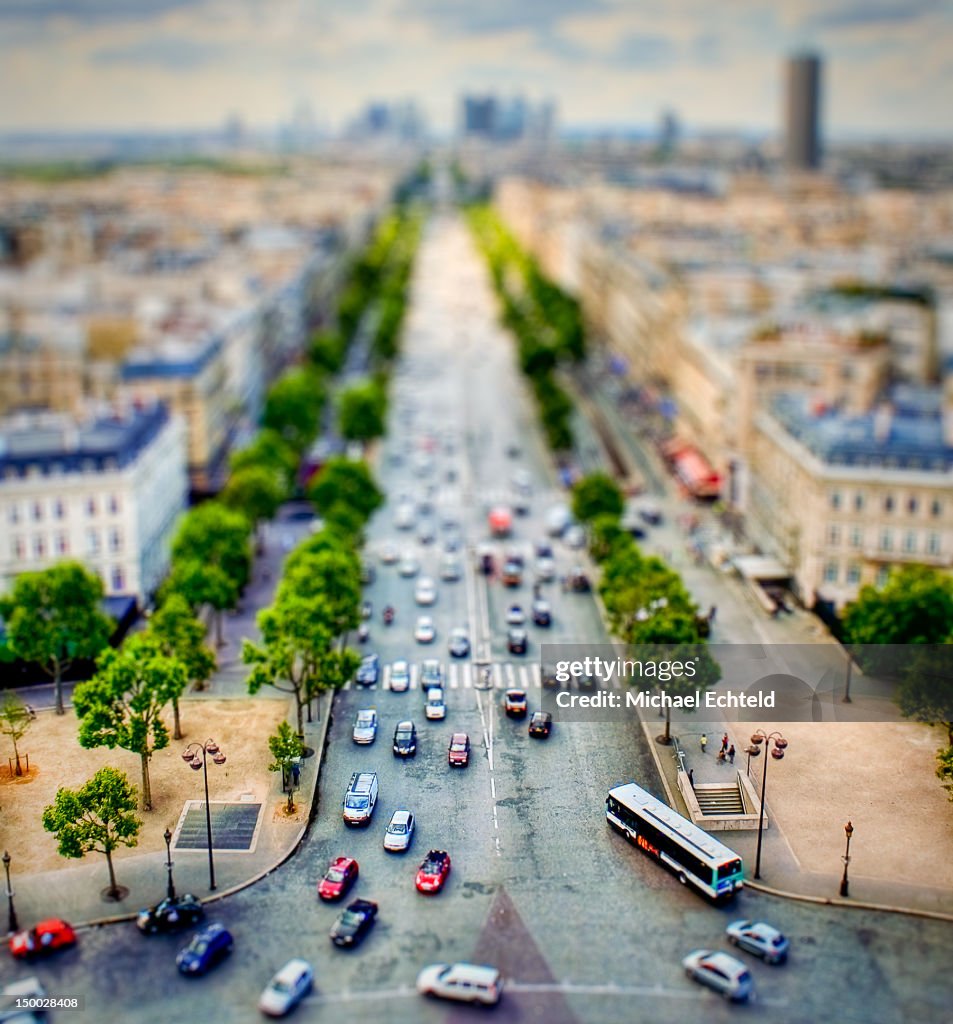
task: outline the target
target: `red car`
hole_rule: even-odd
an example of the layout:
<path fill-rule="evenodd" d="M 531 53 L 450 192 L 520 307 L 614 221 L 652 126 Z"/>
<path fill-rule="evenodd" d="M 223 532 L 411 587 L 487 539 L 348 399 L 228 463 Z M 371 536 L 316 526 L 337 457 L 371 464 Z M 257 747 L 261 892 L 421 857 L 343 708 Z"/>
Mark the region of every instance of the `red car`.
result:
<path fill-rule="evenodd" d="M 455 766 L 464 767 L 468 766 L 470 754 L 470 743 L 468 733 L 453 733 L 448 750 L 448 762 L 451 767 Z"/>
<path fill-rule="evenodd" d="M 451 870 L 451 860 L 449 855 L 446 851 L 430 850 L 417 873 L 415 882 L 417 890 L 422 893 L 437 893 L 441 891 Z"/>
<path fill-rule="evenodd" d="M 358 878 L 359 866 L 355 859 L 341 856 L 330 862 L 328 870 L 318 885 L 318 896 L 324 900 L 331 901 L 340 899 L 348 892 Z"/>
<path fill-rule="evenodd" d="M 23 958 L 45 955 L 59 949 L 68 948 L 76 943 L 76 935 L 72 927 L 65 921 L 58 919 L 48 919 L 37 924 L 33 929 L 17 932 L 9 939 L 9 948 L 13 956 Z"/>

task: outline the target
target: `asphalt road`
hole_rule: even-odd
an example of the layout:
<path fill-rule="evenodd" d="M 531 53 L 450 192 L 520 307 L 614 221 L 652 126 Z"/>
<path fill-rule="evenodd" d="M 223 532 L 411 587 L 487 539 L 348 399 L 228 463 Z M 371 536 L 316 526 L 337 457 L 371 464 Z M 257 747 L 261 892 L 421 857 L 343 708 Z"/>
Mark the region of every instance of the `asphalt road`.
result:
<path fill-rule="evenodd" d="M 636 1021 L 709 1022 L 755 1014 L 786 1022 L 838 1021 L 871 1024 L 948 1019 L 952 987 L 948 967 L 953 927 L 939 922 L 790 903 L 746 891 L 730 909 L 713 908 L 608 830 L 604 816 L 605 791 L 617 781 L 634 778 L 655 789 L 653 765 L 640 732 L 627 722 L 558 724 L 549 740 L 532 740 L 524 723 L 501 715 L 501 689 L 477 690 L 471 661 L 457 662 L 448 690 L 446 721 L 426 723 L 419 686 L 405 693 L 350 687 L 336 696 L 315 821 L 300 852 L 268 879 L 214 907 L 211 916 L 231 928 L 237 945 L 231 958 L 204 980 L 180 979 L 172 961 L 184 938 L 141 938 L 130 923 L 85 933 L 78 947 L 35 969 L 54 995 L 84 995 L 87 1009 L 76 1020 L 156 1022 L 178 1018 L 221 1022 L 257 1020 L 256 997 L 272 973 L 291 956 L 304 956 L 316 966 L 317 988 L 295 1017 L 344 1023 L 484 1020 L 484 1012 L 427 1002 L 414 993 L 415 974 L 426 963 L 462 959 L 496 964 L 507 978 L 507 993 L 492 1017 L 500 1021 L 595 1024 Z M 555 620 L 549 631 L 530 626 L 531 649 L 524 658 L 505 653 L 505 607 L 515 599 L 530 606 L 530 587 L 509 591 L 474 574 L 473 547 L 486 538 L 486 507 L 505 496 L 517 467 L 532 474 L 532 514 L 516 521 L 514 542 L 526 546 L 542 536 L 544 510 L 556 493 L 510 348 L 495 326 L 487 282 L 458 221 L 437 220 L 424 238 L 404 361 L 394 379 L 393 430 L 382 452 L 380 475 L 391 499 L 371 524 L 368 552 L 378 576 L 366 592 L 374 610 L 369 644 L 383 659 L 440 657 L 446 667 L 448 630 L 463 624 L 490 658 L 496 679 L 527 682 L 531 708 L 539 703 L 538 676 L 532 670 L 542 641 L 605 641 L 593 600 L 547 585 Z M 413 583 L 376 558 L 388 540 L 413 551 L 424 572 L 437 578 L 444 532 L 431 545 L 394 526 L 394 509 L 402 494 L 418 498 L 434 485 L 435 521 L 454 519 L 464 534 L 465 579 L 438 585 L 435 644 L 415 644 Z M 792 940 L 791 960 L 784 967 L 768 967 L 748 956 L 758 995 L 752 1007 L 733 1007 L 685 978 L 679 962 L 692 948 L 725 948 L 724 926 L 739 916 L 764 918 L 783 928 Z M 380 902 L 379 922 L 360 949 L 342 953 L 326 936 L 338 909 L 318 902 L 314 888 L 329 859 L 342 853 L 358 858 L 362 872 L 353 894 Z M 378 771 L 381 799 L 370 827 L 348 830 L 339 815 L 346 782 L 357 768 Z M 447 848 L 453 859 L 453 872 L 443 893 L 426 898 L 414 890 L 414 871 L 430 847 Z M 408 854 L 387 854 L 381 846 L 387 819 L 400 806 L 417 814 L 417 834 Z M 382 723 L 374 746 L 356 747 L 349 736 L 356 710 L 376 706 Z M 417 757 L 400 761 L 389 749 L 395 722 L 410 717 L 420 733 Z M 467 730 L 474 748 L 468 769 L 450 769 L 445 756 L 449 734 Z M 379 612 L 387 602 L 398 608 L 394 626 L 383 627 Z M 561 572 L 579 557 L 557 544 Z M 26 973 L 3 962 L 2 980 Z M 505 454 L 512 442 L 522 449 L 516 459 Z"/>

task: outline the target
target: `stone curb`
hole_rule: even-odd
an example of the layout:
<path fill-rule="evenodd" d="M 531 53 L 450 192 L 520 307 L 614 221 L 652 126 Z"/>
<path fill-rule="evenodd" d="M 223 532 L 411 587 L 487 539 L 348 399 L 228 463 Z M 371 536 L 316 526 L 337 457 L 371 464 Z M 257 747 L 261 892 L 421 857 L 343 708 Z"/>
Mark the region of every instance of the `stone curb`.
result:
<path fill-rule="evenodd" d="M 898 914 L 953 923 L 953 914 L 902 907 L 896 905 L 861 902 L 840 898 L 813 896 L 770 887 L 760 882 L 744 879 L 744 886 L 769 895 L 802 902 L 860 910 L 864 910 Z"/>
<path fill-rule="evenodd" d="M 220 901 L 255 884 L 273 872 L 292 856 L 298 848 L 310 823 L 311 811 L 316 794 L 333 704 L 333 690 L 332 696 L 322 720 L 315 752 L 318 759 L 313 785 L 308 803 L 308 817 L 293 840 L 274 862 L 265 868 L 229 888 L 201 899 L 202 906 Z M 136 911 L 74 924 L 75 929 L 92 928 L 134 920 L 139 912 Z"/>

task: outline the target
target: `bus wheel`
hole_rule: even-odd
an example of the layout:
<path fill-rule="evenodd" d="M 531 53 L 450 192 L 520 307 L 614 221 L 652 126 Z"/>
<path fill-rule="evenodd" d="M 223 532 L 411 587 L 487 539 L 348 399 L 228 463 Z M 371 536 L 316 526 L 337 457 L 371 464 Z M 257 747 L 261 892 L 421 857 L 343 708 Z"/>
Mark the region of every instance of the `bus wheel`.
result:
<path fill-rule="evenodd" d="M 679 882 L 683 885 L 687 885 L 687 878 L 685 874 L 679 871 L 678 878 Z"/>

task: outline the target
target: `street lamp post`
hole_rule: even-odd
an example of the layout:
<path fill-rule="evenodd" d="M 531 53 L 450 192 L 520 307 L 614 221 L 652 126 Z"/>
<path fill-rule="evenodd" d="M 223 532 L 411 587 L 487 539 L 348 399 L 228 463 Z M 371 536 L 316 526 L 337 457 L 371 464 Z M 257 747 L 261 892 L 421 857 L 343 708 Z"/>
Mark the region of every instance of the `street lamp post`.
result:
<path fill-rule="evenodd" d="M 845 827 L 846 841 L 846 847 L 845 854 L 842 859 L 844 863 L 844 870 L 840 886 L 840 896 L 845 898 L 849 896 L 848 866 L 850 861 L 849 851 L 851 838 L 853 833 L 853 827 L 850 819 Z"/>
<path fill-rule="evenodd" d="M 2 860 L 4 866 L 6 881 L 6 893 L 8 901 L 8 933 L 12 933 L 18 931 L 18 923 L 13 900 L 14 893 L 11 887 L 10 876 L 10 870 L 11 858 L 8 851 L 5 851 L 3 855 Z"/>
<path fill-rule="evenodd" d="M 766 733 L 762 730 L 758 730 L 751 738 L 751 744 L 746 750 L 749 756 L 749 764 L 751 756 L 759 756 L 761 749 L 760 744 L 764 742 L 766 751 L 769 743 L 773 738 L 774 744 L 770 752 L 772 757 L 776 760 L 782 759 L 788 742 L 779 732 Z M 760 879 L 760 872 L 762 845 L 764 812 L 766 792 L 766 778 L 768 758 L 766 753 L 763 769 L 759 816 L 758 836 L 754 879 Z"/>
<path fill-rule="evenodd" d="M 209 867 L 210 889 L 214 891 L 216 887 L 214 869 L 212 834 L 207 769 L 207 756 L 211 754 L 214 764 L 222 765 L 227 759 L 213 739 L 208 739 L 204 743 L 194 742 L 188 745 L 181 756 L 190 766 L 194 770 L 203 769 L 204 783 Z"/>
<path fill-rule="evenodd" d="M 847 703 L 851 703 L 850 690 L 853 664 L 851 654 L 848 648 L 845 653 L 847 658 L 846 675 L 845 690 L 842 702 Z"/>
<path fill-rule="evenodd" d="M 167 828 L 164 833 L 164 838 L 167 850 L 167 859 L 166 863 L 167 871 L 167 898 L 171 900 L 175 900 L 176 894 L 172 875 L 173 863 L 171 857 L 171 846 L 172 832 Z"/>

